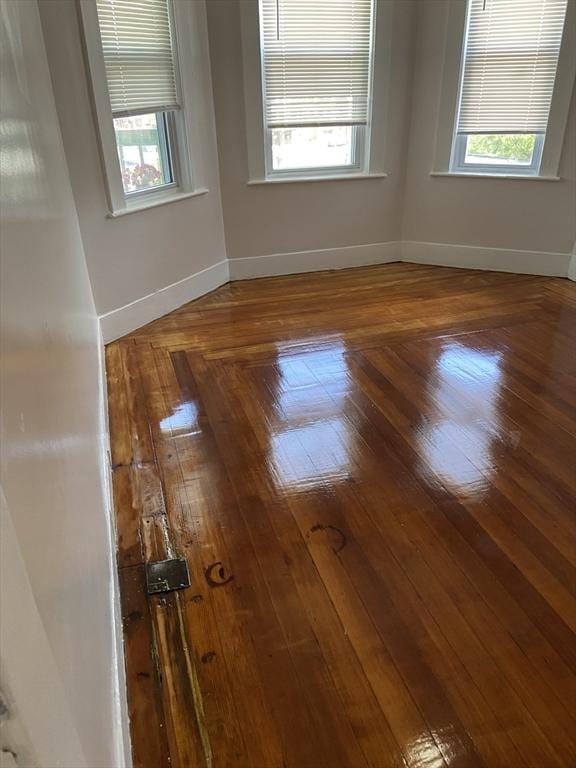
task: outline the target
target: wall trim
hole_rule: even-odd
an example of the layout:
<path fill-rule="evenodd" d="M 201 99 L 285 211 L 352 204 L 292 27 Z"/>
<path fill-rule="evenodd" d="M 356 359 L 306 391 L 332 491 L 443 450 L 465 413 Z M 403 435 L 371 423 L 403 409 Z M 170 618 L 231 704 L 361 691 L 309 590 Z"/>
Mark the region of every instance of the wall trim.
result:
<path fill-rule="evenodd" d="M 230 280 L 234 281 L 267 276 L 276 276 L 334 269 L 339 269 L 387 263 L 400 260 L 400 243 L 396 241 L 296 252 L 281 253 L 259 256 L 229 259 Z"/>
<path fill-rule="evenodd" d="M 402 241 L 401 246 L 401 260 L 405 262 L 462 268 L 519 273 L 546 276 L 567 277 L 570 258 L 570 254 L 565 253 L 506 249 L 478 246 L 408 241 Z"/>
<path fill-rule="evenodd" d="M 225 258 L 219 262 L 170 285 L 164 287 L 133 302 L 100 316 L 100 325 L 104 343 L 108 343 L 117 339 L 176 309 L 186 303 L 202 296 L 229 281 L 229 262 Z"/>

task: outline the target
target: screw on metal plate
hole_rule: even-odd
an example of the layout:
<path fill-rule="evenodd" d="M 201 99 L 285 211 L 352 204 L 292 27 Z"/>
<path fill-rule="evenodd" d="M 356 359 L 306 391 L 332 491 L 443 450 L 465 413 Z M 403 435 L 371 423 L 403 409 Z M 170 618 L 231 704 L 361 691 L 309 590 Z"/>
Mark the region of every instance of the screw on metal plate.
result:
<path fill-rule="evenodd" d="M 190 578 L 186 558 L 175 558 L 166 560 L 146 563 L 146 582 L 148 594 L 153 594 L 162 593 L 185 588 L 190 586 Z"/>

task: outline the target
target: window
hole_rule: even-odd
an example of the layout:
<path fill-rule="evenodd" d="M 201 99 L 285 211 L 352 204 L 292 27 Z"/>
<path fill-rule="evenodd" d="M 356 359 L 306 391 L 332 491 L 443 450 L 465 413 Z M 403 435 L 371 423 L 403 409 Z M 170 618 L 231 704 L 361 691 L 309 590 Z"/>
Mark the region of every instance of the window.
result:
<path fill-rule="evenodd" d="M 451 160 L 451 170 L 469 173 L 515 175 L 539 175 L 556 76 L 568 0 L 469 0 L 457 120 Z"/>
<path fill-rule="evenodd" d="M 195 4 L 179 3 L 173 4 L 173 0 L 82 0 L 81 9 L 96 112 L 112 216 L 194 194 L 203 194 L 206 190 L 193 191 L 186 129 L 191 121 L 189 107 L 182 98 L 180 59 L 184 73 L 190 68 L 191 52 L 185 49 L 179 58 L 176 39 L 178 30 L 186 29 L 188 47 L 193 45 L 190 35 L 190 16 L 194 25 Z M 196 84 L 188 81 L 186 87 L 188 93 L 199 93 Z"/>
<path fill-rule="evenodd" d="M 180 106 L 177 93 L 174 49 L 168 0 L 96 0 L 101 43 L 124 192 L 128 196 L 156 191 L 175 184 L 175 167 L 170 138 L 174 133 L 174 122 Z"/>
<path fill-rule="evenodd" d="M 174 184 L 174 179 L 168 129 L 169 113 L 160 112 L 140 115 L 114 118 L 114 127 L 124 191 L 127 195 L 149 190 L 156 190 Z"/>
<path fill-rule="evenodd" d="M 374 0 L 260 0 L 260 36 L 266 177 L 299 176 L 326 174 L 359 173 L 365 170 L 367 161 L 368 127 L 370 121 L 372 60 L 374 25 Z"/>

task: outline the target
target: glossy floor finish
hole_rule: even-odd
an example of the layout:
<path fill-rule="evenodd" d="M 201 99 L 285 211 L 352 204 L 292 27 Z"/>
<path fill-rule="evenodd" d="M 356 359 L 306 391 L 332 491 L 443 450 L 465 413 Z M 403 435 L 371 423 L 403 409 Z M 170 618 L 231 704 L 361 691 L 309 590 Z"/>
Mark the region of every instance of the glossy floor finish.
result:
<path fill-rule="evenodd" d="M 233 283 L 107 348 L 113 461 L 130 705 L 136 766 L 282 768 L 567 768 L 576 764 L 575 524 L 573 501 L 575 479 L 576 286 L 565 280 L 400 264 Z M 142 563 L 175 555 L 188 557 L 192 587 L 163 597 L 145 597 Z"/>

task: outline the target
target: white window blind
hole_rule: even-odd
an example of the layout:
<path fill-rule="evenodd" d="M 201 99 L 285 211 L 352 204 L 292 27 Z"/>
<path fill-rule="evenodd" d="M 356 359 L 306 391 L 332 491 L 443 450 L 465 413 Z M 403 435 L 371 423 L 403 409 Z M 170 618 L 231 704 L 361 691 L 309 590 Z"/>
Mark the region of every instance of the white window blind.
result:
<path fill-rule="evenodd" d="M 369 92 L 373 4 L 372 0 L 260 0 L 265 119 L 267 127 L 292 127 L 316 125 L 360 125 L 367 124 Z"/>
<path fill-rule="evenodd" d="M 115 117 L 148 113 L 177 108 L 178 102 L 168 0 L 97 0 L 97 9 L 108 88 L 112 110 Z"/>
<path fill-rule="evenodd" d="M 469 0 L 468 23 L 458 125 L 458 131 L 462 133 L 537 133 L 546 131 L 557 66 L 567 4 L 567 0 Z"/>

